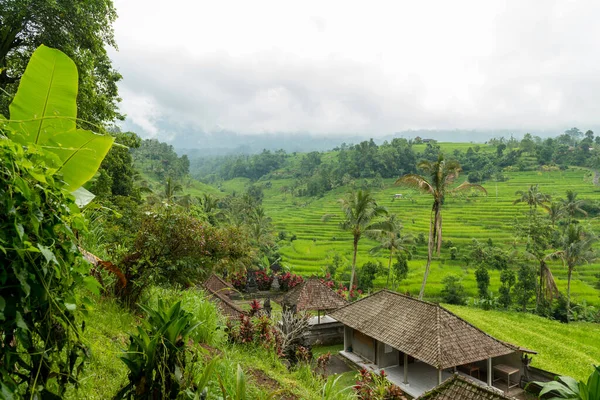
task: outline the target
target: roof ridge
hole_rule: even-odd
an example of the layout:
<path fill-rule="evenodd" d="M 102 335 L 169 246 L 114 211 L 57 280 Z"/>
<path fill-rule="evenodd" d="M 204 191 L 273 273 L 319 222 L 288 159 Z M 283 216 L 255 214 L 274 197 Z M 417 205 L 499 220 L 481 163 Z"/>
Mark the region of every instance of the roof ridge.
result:
<path fill-rule="evenodd" d="M 349 301 L 347 299 L 332 288 L 326 285 L 325 282 L 322 281 L 321 278 L 308 278 L 311 280 L 315 280 L 320 284 L 326 288 L 336 296 L 342 299 L 347 302 Z"/>
<path fill-rule="evenodd" d="M 440 307 L 436 307 L 436 325 L 437 333 L 436 331 L 437 347 L 437 356 L 438 368 L 441 368 L 442 362 L 441 338 L 440 325 L 441 324 L 440 319 Z"/>
<path fill-rule="evenodd" d="M 217 297 L 226 304 L 235 310 L 241 313 L 245 314 L 245 311 L 235 304 L 233 303 L 220 293 L 209 288 L 204 288 L 207 290 L 213 295 Z"/>

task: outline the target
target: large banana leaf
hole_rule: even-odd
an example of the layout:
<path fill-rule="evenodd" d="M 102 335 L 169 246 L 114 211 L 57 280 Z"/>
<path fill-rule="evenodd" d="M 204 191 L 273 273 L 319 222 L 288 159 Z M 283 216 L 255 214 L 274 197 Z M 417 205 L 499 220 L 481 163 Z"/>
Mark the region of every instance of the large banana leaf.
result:
<path fill-rule="evenodd" d="M 61 51 L 41 45 L 33 54 L 21 79 L 19 88 L 10 106 L 9 134 L 12 140 L 25 145 L 35 143 L 56 154 L 60 160 L 59 170 L 63 175 L 64 181 L 74 190 L 92 178 L 112 145 L 114 138 L 95 134 L 93 132 L 76 128 L 78 77 L 77 69 L 73 61 Z"/>

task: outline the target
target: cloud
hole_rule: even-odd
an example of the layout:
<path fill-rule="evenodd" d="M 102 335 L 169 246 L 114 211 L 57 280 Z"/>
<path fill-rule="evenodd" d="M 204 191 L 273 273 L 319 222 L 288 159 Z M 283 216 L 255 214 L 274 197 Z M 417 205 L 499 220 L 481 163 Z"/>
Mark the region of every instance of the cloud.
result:
<path fill-rule="evenodd" d="M 111 55 L 124 78 L 120 88 L 127 120 L 148 136 L 173 137 L 184 131 L 212 132 L 223 129 L 247 134 L 266 132 L 310 132 L 318 134 L 386 134 L 405 129 L 561 129 L 565 127 L 598 125 L 600 82 L 600 27 L 593 21 L 600 8 L 596 2 L 540 1 L 525 2 L 437 1 L 413 2 L 286 2 L 206 2 L 117 0 L 116 4 L 120 18 L 115 28 L 120 50 Z"/>

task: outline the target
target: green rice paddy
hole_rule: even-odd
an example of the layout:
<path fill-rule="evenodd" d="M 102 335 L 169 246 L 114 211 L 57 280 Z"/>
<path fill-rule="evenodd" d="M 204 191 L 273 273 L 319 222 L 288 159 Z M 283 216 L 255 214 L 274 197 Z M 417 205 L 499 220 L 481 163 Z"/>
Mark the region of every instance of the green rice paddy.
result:
<path fill-rule="evenodd" d="M 554 198 L 563 197 L 567 188 L 576 191 L 581 199 L 599 199 L 600 188 L 593 185 L 588 171 L 584 169 L 571 169 L 564 171 L 534 172 L 507 172 L 508 181 L 502 182 L 487 182 L 482 185 L 487 189 L 488 195 L 448 197 L 443 210 L 443 226 L 444 240 L 450 240 L 463 253 L 468 251 L 467 246 L 475 239 L 486 243 L 490 238 L 495 245 L 508 249 L 522 245 L 515 239 L 512 226 L 515 218 L 523 218 L 528 206 L 512 204 L 517 190 L 526 190 L 529 185 L 538 183 L 541 190 Z M 343 258 L 346 268 L 350 266 L 352 255 L 352 242 L 350 233 L 338 229 L 341 216 L 338 200 L 348 192 L 346 188 L 335 189 L 322 198 L 292 197 L 281 192 L 281 187 L 293 185 L 293 179 L 270 180 L 272 186 L 265 190 L 264 207 L 274 224 L 277 231 L 286 231 L 288 238 L 295 234 L 297 241 L 280 241 L 280 250 L 284 261 L 294 272 L 304 275 L 321 274 L 336 253 Z M 427 196 L 406 188 L 395 186 L 393 180 L 386 180 L 384 189 L 371 189 L 379 203 L 398 215 L 403 222 L 406 232 L 416 236 L 428 233 L 431 199 Z M 426 296 L 431 298 L 439 296 L 442 278 L 450 274 L 459 274 L 469 294 L 475 296 L 476 290 L 473 267 L 468 267 L 462 260 L 450 260 L 449 250 L 443 247 L 441 257 L 433 261 Z M 573 276 L 572 295 L 576 301 L 585 301 L 589 304 L 600 304 L 599 292 L 595 287 L 600 271 L 600 263 L 579 266 Z M 410 269 L 408 278 L 402 282 L 400 290 L 417 293 L 420 287 L 425 262 L 426 246 L 420 246 L 416 255 L 409 263 Z M 368 251 L 377 244 L 365 238 L 360 241 L 357 262 L 358 266 L 372 259 L 377 259 L 387 266 L 387 252 L 372 256 Z M 223 183 L 223 189 L 228 192 L 234 191 L 241 192 L 248 181 L 244 179 L 236 179 Z M 566 271 L 558 262 L 551 267 L 561 289 L 566 289 Z M 496 292 L 499 285 L 499 272 L 491 271 L 492 281 L 491 290 Z M 583 221 L 595 230 L 600 226 L 597 219 Z M 326 214 L 337 215 L 327 222 L 322 222 L 321 217 Z M 393 194 L 401 193 L 408 198 L 393 200 Z M 381 286 L 386 283 L 382 276 L 375 284 Z"/>

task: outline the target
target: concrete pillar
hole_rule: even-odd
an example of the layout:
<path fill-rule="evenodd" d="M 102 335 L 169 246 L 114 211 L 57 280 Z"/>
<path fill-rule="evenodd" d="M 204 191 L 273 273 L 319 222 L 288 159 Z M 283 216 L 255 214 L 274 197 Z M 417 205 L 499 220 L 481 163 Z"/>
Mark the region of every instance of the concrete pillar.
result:
<path fill-rule="evenodd" d="M 487 361 L 487 382 L 488 386 L 492 386 L 493 375 L 492 366 L 492 359 L 490 356 Z"/>
<path fill-rule="evenodd" d="M 346 351 L 350 345 L 350 331 L 348 331 L 352 328 L 347 327 L 349 326 L 344 325 L 344 349 L 342 350 Z"/>
<path fill-rule="evenodd" d="M 442 370 L 443 372 L 442 368 L 438 368 L 438 384 L 439 386 L 442 382 Z"/>
<path fill-rule="evenodd" d="M 404 355 L 404 379 L 403 383 L 406 384 L 408 384 L 408 356 L 405 352 Z"/>

